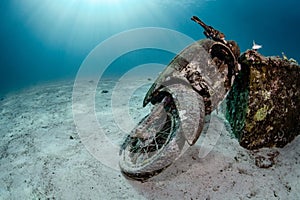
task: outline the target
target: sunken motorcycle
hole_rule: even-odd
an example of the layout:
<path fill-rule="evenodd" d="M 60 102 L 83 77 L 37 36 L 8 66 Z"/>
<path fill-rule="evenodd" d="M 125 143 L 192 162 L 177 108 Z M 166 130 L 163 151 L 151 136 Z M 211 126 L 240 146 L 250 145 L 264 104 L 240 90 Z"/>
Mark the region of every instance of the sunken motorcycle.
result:
<path fill-rule="evenodd" d="M 191 145 L 195 144 L 201 133 L 205 122 L 205 116 L 211 114 L 225 98 L 233 83 L 234 77 L 239 73 L 239 64 L 237 60 L 240 54 L 239 47 L 235 41 L 227 41 L 223 33 L 204 23 L 197 17 L 193 16 L 192 20 L 201 25 L 204 29 L 204 33 L 207 38 L 196 42 L 186 48 L 174 58 L 153 84 L 147 93 L 143 102 L 143 106 L 146 106 L 150 101 L 154 106 L 151 113 L 142 119 L 126 138 L 121 147 L 120 154 L 121 158 L 119 163 L 122 173 L 133 179 L 143 181 L 159 173 L 173 163 L 181 154 L 185 145 Z"/>

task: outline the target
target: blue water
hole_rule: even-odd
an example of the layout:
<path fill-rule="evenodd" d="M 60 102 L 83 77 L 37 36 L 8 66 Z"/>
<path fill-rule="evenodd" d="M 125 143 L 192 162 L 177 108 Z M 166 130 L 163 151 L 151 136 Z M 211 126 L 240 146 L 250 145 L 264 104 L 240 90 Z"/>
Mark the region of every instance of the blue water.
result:
<path fill-rule="evenodd" d="M 196 15 L 204 21 L 226 34 L 226 39 L 233 39 L 238 42 L 242 51 L 251 48 L 253 39 L 264 47 L 259 51 L 266 56 L 280 55 L 283 50 L 286 55 L 300 61 L 299 47 L 300 43 L 300 14 L 299 10 L 300 2 L 296 0 L 275 1 L 271 0 L 254 0 L 250 1 L 236 0 L 189 0 L 185 1 L 173 0 L 97 0 L 1 0 L 0 5 L 0 37 L 1 41 L 0 70 L 0 93 L 5 93 L 17 89 L 22 88 L 45 81 L 60 79 L 74 79 L 81 64 L 90 51 L 101 42 L 115 34 L 135 28 L 150 27 L 161 27 L 175 30 L 183 33 L 197 40 L 204 37 L 202 28 L 190 20 L 191 15 Z M 140 51 L 130 53 L 115 61 L 110 70 L 111 74 L 121 74 L 129 68 L 138 64 L 154 62 L 167 64 L 174 55 L 163 51 L 145 49 Z"/>

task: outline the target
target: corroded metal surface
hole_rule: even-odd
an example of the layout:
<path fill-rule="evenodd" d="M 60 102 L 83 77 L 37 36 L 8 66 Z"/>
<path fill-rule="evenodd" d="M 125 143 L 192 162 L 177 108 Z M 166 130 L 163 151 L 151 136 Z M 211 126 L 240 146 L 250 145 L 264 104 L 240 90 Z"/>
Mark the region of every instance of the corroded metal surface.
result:
<path fill-rule="evenodd" d="M 120 165 L 121 171 L 126 175 L 131 178 L 142 181 L 157 174 L 174 162 L 181 154 L 186 144 L 193 145 L 199 137 L 203 128 L 205 115 L 209 115 L 220 103 L 224 99 L 232 84 L 235 76 L 238 71 L 237 54 L 239 54 L 239 49 L 236 43 L 232 41 L 225 42 L 208 39 L 203 39 L 192 44 L 175 57 L 155 81 L 145 96 L 143 103 L 144 106 L 151 102 L 154 106 L 152 112 L 140 122 L 134 130 L 128 136 L 123 144 L 120 152 L 121 156 Z"/>
<path fill-rule="evenodd" d="M 233 87 L 227 98 L 227 117 L 232 127 L 233 132 L 239 139 L 241 145 L 246 148 L 253 149 L 264 147 L 282 147 L 292 140 L 300 133 L 300 78 L 300 66 L 293 60 L 288 60 L 287 58 L 271 57 L 266 57 L 253 50 L 248 50 L 240 56 L 239 60 L 242 70 L 237 78 Z"/>
<path fill-rule="evenodd" d="M 154 106 L 152 112 L 139 123 L 126 139 L 122 146 L 120 166 L 123 173 L 132 178 L 142 181 L 157 174 L 170 165 L 180 156 L 186 144 L 193 145 L 197 140 L 203 128 L 205 115 L 209 115 L 225 99 L 228 92 L 227 101 L 226 116 L 232 127 L 233 132 L 238 138 L 242 146 L 249 149 L 277 146 L 282 147 L 300 133 L 300 113 L 300 68 L 294 60 L 289 60 L 285 57 L 282 59 L 278 57 L 264 57 L 256 51 L 263 46 L 253 43 L 253 49 L 247 51 L 240 56 L 239 47 L 235 41 L 227 41 L 223 33 L 204 23 L 198 18 L 194 16 L 192 19 L 204 28 L 204 33 L 208 39 L 200 40 L 192 44 L 175 57 L 155 81 L 145 96 L 143 103 L 144 107 L 151 102 Z M 258 164 L 264 160 L 258 158 Z"/>

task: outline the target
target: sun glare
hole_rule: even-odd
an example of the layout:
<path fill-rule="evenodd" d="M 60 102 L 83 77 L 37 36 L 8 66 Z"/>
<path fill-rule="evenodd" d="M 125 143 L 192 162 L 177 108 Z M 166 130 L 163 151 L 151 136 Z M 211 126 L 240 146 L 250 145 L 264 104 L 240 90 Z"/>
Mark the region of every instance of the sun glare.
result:
<path fill-rule="evenodd" d="M 164 19 L 156 10 L 155 4 L 154 4 L 149 1 L 140 1 L 143 3 L 136 3 L 140 0 L 60 0 L 60 4 L 52 0 L 25 0 L 27 1 L 12 0 L 14 6 L 19 14 L 20 18 L 38 39 L 48 45 L 66 49 L 72 51 L 78 49 L 84 49 L 90 45 L 105 39 L 112 35 L 122 31 L 148 24 L 159 22 L 161 23 Z M 139 16 L 143 16 L 144 13 L 151 13 L 150 17 L 144 18 L 140 20 Z"/>

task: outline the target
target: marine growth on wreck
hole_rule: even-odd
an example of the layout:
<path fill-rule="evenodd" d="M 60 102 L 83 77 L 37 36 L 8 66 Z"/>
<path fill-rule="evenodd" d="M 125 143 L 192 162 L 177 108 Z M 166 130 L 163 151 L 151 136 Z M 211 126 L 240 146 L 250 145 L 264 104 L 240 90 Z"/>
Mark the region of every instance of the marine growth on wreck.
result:
<path fill-rule="evenodd" d="M 173 163 L 184 150 L 186 145 L 194 145 L 198 139 L 206 122 L 204 118 L 210 115 L 226 98 L 226 117 L 230 124 L 234 135 L 238 138 L 240 145 L 248 149 L 255 149 L 265 147 L 282 147 L 295 138 L 300 133 L 300 112 L 300 68 L 295 61 L 277 57 L 265 57 L 257 52 L 262 47 L 253 41 L 253 48 L 241 54 L 238 44 L 232 40 L 225 40 L 225 35 L 221 32 L 206 24 L 194 15 L 191 19 L 202 26 L 207 39 L 200 40 L 192 44 L 180 52 L 170 63 L 155 81 L 145 96 L 143 105 L 152 104 L 153 108 L 149 115 L 142 119 L 126 138 L 121 147 L 120 153 L 121 157 L 120 164 L 121 171 L 128 177 L 142 181 L 159 173 Z"/>
<path fill-rule="evenodd" d="M 300 115 L 299 111 L 300 109 L 300 67 L 293 59 L 289 60 L 285 57 L 281 58 L 277 56 L 266 57 L 260 54 L 255 50 L 248 50 L 239 57 L 239 62 L 241 65 L 241 71 L 236 79 L 232 89 L 227 97 L 227 111 L 226 116 L 231 125 L 233 132 L 243 147 L 250 149 L 255 149 L 265 147 L 282 147 L 294 139 L 300 132 L 300 123 L 299 125 Z"/>

